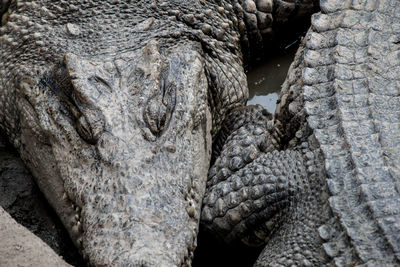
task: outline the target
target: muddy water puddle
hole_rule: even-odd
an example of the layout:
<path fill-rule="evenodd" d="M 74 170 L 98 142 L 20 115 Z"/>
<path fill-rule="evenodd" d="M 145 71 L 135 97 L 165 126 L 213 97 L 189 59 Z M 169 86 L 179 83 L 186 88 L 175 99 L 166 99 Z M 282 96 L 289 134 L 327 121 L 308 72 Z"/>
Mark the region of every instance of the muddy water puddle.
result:
<path fill-rule="evenodd" d="M 274 113 L 276 108 L 276 103 L 282 85 L 285 79 L 292 60 L 293 61 L 296 50 L 295 48 L 271 56 L 254 66 L 248 71 L 247 75 L 249 91 L 249 99 L 246 105 L 260 104 L 271 113 Z"/>

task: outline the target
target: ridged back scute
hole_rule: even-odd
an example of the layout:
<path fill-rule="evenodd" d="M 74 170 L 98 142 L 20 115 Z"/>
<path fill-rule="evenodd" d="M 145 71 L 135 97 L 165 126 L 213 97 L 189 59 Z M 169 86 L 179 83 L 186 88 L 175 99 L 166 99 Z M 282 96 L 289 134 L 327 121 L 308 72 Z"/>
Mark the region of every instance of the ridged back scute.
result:
<path fill-rule="evenodd" d="M 324 154 L 329 187 L 332 195 L 329 200 L 331 208 L 335 216 L 340 222 L 342 230 L 334 229 L 328 224 L 320 228 L 321 237 L 328 241 L 323 245 L 328 255 L 334 258 L 336 265 L 363 264 L 397 265 L 400 259 L 400 148 L 400 4 L 397 0 L 377 1 L 370 0 L 360 1 L 326 0 L 321 2 L 321 12 L 313 16 L 311 30 L 306 36 L 303 77 L 304 83 L 303 90 L 308 122 L 316 137 Z M 353 252 L 347 252 L 343 241 L 347 237 L 354 248 Z M 323 235 L 328 232 L 336 232 L 333 239 Z"/>

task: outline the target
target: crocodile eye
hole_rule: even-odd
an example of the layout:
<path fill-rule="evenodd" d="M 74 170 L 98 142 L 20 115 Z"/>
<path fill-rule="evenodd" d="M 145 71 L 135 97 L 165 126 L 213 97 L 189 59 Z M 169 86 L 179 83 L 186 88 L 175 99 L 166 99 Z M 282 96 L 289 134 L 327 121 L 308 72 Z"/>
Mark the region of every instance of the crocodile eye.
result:
<path fill-rule="evenodd" d="M 95 144 L 97 141 L 91 128 L 89 124 L 84 116 L 80 116 L 78 120 L 76 122 L 76 128 L 78 133 L 84 140 L 90 144 Z"/>
<path fill-rule="evenodd" d="M 93 120 L 92 123 L 89 123 L 86 117 L 82 115 L 77 119 L 76 124 L 76 129 L 81 138 L 85 140 L 86 142 L 90 144 L 95 145 L 99 139 L 100 136 L 104 129 L 103 125 L 100 120 Z"/>

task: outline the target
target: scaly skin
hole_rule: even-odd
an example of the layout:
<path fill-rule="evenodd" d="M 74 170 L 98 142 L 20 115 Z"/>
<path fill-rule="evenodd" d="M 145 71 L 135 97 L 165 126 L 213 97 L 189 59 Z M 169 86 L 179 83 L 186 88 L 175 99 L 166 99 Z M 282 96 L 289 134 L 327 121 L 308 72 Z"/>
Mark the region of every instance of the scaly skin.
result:
<path fill-rule="evenodd" d="M 361 1 L 323 0 L 321 4 L 321 12 L 313 15 L 311 28 L 305 37 L 283 85 L 274 119 L 270 121 L 254 116 L 246 121 L 240 117 L 232 123 L 233 133 L 228 136 L 219 156 L 211 169 L 202 214 L 203 225 L 229 242 L 239 239 L 252 244 L 267 243 L 255 266 L 400 266 L 400 260 L 400 149 L 400 101 L 400 2 L 395 0 L 379 1 Z M 253 152 L 252 158 L 246 157 L 249 147 Z"/>
<path fill-rule="evenodd" d="M 276 15 L 291 17 L 301 13 L 298 4 L 275 1 L 224 1 L 41 1 L 12 1 L 8 10 L 3 16 L 0 31 L 0 126 L 33 174 L 39 186 L 60 217 L 75 243 L 92 266 L 174 266 L 189 265 L 196 242 L 201 205 L 210 158 L 212 138 L 221 127 L 221 123 L 228 111 L 246 102 L 248 93 L 245 76 L 242 65 L 241 44 L 259 45 L 252 36 L 263 38 L 273 26 L 269 19 Z M 313 1 L 304 0 L 305 11 L 313 9 Z M 1 1 L 1 12 L 7 2 Z"/>

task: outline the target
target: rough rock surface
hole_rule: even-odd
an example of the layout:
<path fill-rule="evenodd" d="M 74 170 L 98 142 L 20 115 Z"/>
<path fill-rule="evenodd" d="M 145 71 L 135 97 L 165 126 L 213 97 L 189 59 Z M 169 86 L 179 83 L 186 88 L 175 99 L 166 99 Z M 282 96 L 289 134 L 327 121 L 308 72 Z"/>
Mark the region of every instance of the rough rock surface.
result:
<path fill-rule="evenodd" d="M 0 265 L 5 267 L 18 266 L 71 266 L 63 261 L 54 251 L 39 238 L 11 218 L 11 216 L 0 206 L 0 234 L 1 238 L 0 247 Z"/>

